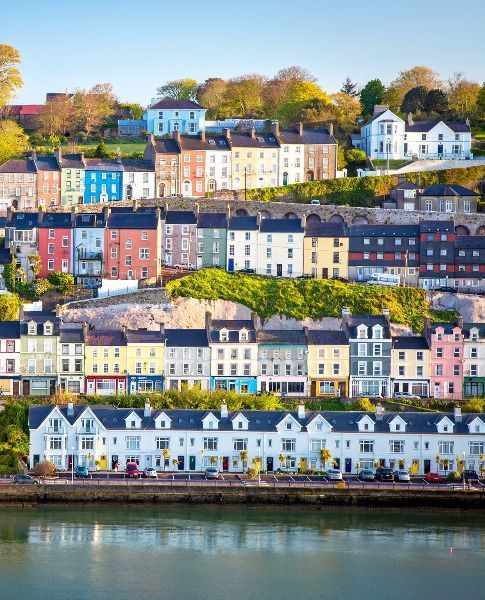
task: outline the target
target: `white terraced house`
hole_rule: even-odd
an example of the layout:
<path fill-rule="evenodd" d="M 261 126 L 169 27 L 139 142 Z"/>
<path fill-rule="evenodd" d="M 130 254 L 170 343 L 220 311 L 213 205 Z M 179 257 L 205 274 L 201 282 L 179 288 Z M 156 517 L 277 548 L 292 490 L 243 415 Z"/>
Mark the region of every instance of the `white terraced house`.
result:
<path fill-rule="evenodd" d="M 414 475 L 437 470 L 443 474 L 464 468 L 481 471 L 485 444 L 485 414 L 462 414 L 458 407 L 454 413 L 385 413 L 379 404 L 375 413 L 331 411 L 318 412 L 306 411 L 302 404 L 297 411 L 277 411 L 253 410 L 229 411 L 224 404 L 219 410 L 155 410 L 147 403 L 144 409 L 115 408 L 111 406 L 61 405 L 31 405 L 29 411 L 30 449 L 29 460 L 31 466 L 44 459 L 51 461 L 61 470 L 78 464 L 103 469 L 112 469 L 117 464 L 123 469 L 128 462 L 135 462 L 142 468 L 153 467 L 158 470 L 201 471 L 211 465 L 217 466 L 224 472 L 240 472 L 256 458 L 261 460 L 262 470 L 272 472 L 281 469 L 293 471 L 321 470 L 335 465 L 345 473 L 354 473 L 362 468 L 371 468 L 377 465 L 408 469 Z M 326 465 L 322 464 L 320 449 L 329 449 L 331 457 Z"/>

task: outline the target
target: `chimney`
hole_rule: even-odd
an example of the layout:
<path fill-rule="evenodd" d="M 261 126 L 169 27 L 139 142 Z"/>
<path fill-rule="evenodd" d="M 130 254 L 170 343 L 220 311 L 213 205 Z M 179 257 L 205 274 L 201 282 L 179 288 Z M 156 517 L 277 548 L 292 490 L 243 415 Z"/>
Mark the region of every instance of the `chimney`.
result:
<path fill-rule="evenodd" d="M 87 322 L 83 322 L 82 324 L 83 340 L 85 342 L 87 341 L 88 331 L 89 330 Z"/>
<path fill-rule="evenodd" d="M 227 404 L 221 404 L 220 415 L 221 415 L 221 419 L 224 418 L 228 418 L 228 409 Z"/>
<path fill-rule="evenodd" d="M 147 401 L 146 400 L 144 407 L 144 417 L 148 418 L 151 417 L 151 406 L 149 402 Z"/>
<path fill-rule="evenodd" d="M 460 315 L 456 317 L 454 321 L 455 326 L 461 328 L 459 329 L 463 329 L 463 317 Z"/>
<path fill-rule="evenodd" d="M 231 130 L 228 128 L 224 128 L 223 131 L 224 136 L 229 140 L 231 139 Z"/>
<path fill-rule="evenodd" d="M 261 212 L 258 211 L 256 221 L 258 228 L 261 224 L 261 220 L 262 220 L 261 216 Z"/>
<path fill-rule="evenodd" d="M 256 137 L 256 131 L 254 127 L 251 127 L 250 130 L 250 135 L 252 139 L 255 139 Z"/>
<path fill-rule="evenodd" d="M 38 211 L 38 222 L 40 225 L 43 221 L 44 215 L 44 211 L 42 206 L 39 206 Z"/>
<path fill-rule="evenodd" d="M 304 404 L 298 404 L 297 411 L 298 409 L 298 419 L 300 420 L 305 418 L 305 408 Z"/>
<path fill-rule="evenodd" d="M 105 223 L 106 224 L 109 218 L 111 210 L 109 206 L 105 206 L 104 208 L 103 206 L 103 219 Z"/>
<path fill-rule="evenodd" d="M 383 420 L 384 408 L 379 402 L 376 406 L 376 420 L 381 421 Z"/>
<path fill-rule="evenodd" d="M 54 155 L 60 165 L 61 165 L 62 159 L 62 151 L 61 147 L 59 147 L 54 150 Z"/>
<path fill-rule="evenodd" d="M 384 112 L 389 109 L 389 105 L 374 105 L 373 112 L 373 117 L 383 113 Z"/>
<path fill-rule="evenodd" d="M 74 416 L 74 405 L 72 402 L 68 402 L 67 407 L 67 416 Z"/>
<path fill-rule="evenodd" d="M 210 311 L 206 311 L 205 316 L 205 326 L 206 330 L 210 329 L 212 322 L 212 314 Z"/>
<path fill-rule="evenodd" d="M 345 306 L 343 306 L 341 312 L 343 321 L 344 320 L 345 320 L 349 317 L 351 313 L 349 308 Z"/>
<path fill-rule="evenodd" d="M 407 123 L 410 127 L 411 126 L 414 124 L 413 117 L 411 112 L 407 113 L 407 119 L 406 117 Z"/>
<path fill-rule="evenodd" d="M 78 155 L 80 156 L 80 160 L 84 165 L 84 152 L 82 152 Z"/>
<path fill-rule="evenodd" d="M 200 211 L 200 204 L 197 202 L 196 201 L 194 211 L 197 217 L 199 215 Z"/>
<path fill-rule="evenodd" d="M 390 309 L 388 308 L 383 308 L 382 311 L 382 315 L 386 317 L 388 320 L 390 313 Z"/>
<path fill-rule="evenodd" d="M 279 137 L 280 133 L 279 122 L 277 121 L 273 121 L 271 124 L 271 131 L 274 135 L 275 137 Z"/>
<path fill-rule="evenodd" d="M 12 215 L 14 211 L 13 207 L 11 206 L 10 205 L 7 209 L 7 222 L 11 221 Z"/>
<path fill-rule="evenodd" d="M 229 221 L 231 217 L 231 207 L 229 203 L 227 205 L 226 212 L 228 224 L 229 226 Z"/>
<path fill-rule="evenodd" d="M 35 150 L 33 152 L 32 150 L 31 156 L 30 158 L 35 161 L 36 159 L 37 161 L 37 154 Z"/>
<path fill-rule="evenodd" d="M 301 226 L 305 231 L 306 225 L 307 216 L 303 215 L 301 219 Z"/>
<path fill-rule="evenodd" d="M 55 315 L 58 319 L 62 314 L 63 310 L 63 308 L 60 304 L 56 304 L 55 311 Z"/>
<path fill-rule="evenodd" d="M 253 327 L 256 331 L 258 328 L 258 324 L 257 322 L 258 316 L 256 312 L 252 311 L 251 314 L 251 319 Z"/>
<path fill-rule="evenodd" d="M 328 123 L 327 127 L 328 133 L 328 135 L 333 136 L 334 132 L 334 127 L 333 123 Z"/>
<path fill-rule="evenodd" d="M 429 330 L 431 322 L 429 317 L 425 317 L 424 319 L 424 323 L 423 327 L 424 331 L 425 331 Z"/>
<path fill-rule="evenodd" d="M 165 327 L 164 323 L 160 323 L 160 332 L 163 337 L 165 334 Z"/>
<path fill-rule="evenodd" d="M 205 130 L 201 130 L 200 133 L 200 138 L 202 142 L 205 142 L 206 140 L 206 134 Z"/>
<path fill-rule="evenodd" d="M 132 204 L 132 211 L 135 212 L 137 211 L 138 207 L 138 201 L 137 199 L 133 199 Z"/>
<path fill-rule="evenodd" d="M 149 133 L 148 136 L 148 144 L 154 145 L 155 141 L 155 138 L 154 133 Z"/>
<path fill-rule="evenodd" d="M 23 304 L 20 304 L 19 311 L 19 321 L 22 321 L 24 318 L 24 308 Z"/>
<path fill-rule="evenodd" d="M 300 122 L 298 124 L 298 132 L 300 137 L 303 136 L 303 124 L 304 123 Z"/>
<path fill-rule="evenodd" d="M 76 219 L 76 208 L 74 205 L 71 209 L 71 224 L 74 224 Z"/>
<path fill-rule="evenodd" d="M 455 405 L 454 410 L 454 418 L 457 423 L 462 421 L 462 410 L 460 406 L 459 405 Z"/>
<path fill-rule="evenodd" d="M 179 145 L 180 143 L 180 131 L 173 131 L 173 138 Z"/>
<path fill-rule="evenodd" d="M 306 339 L 308 336 L 308 332 L 309 330 L 307 326 L 304 326 L 303 329 L 303 333 Z"/>

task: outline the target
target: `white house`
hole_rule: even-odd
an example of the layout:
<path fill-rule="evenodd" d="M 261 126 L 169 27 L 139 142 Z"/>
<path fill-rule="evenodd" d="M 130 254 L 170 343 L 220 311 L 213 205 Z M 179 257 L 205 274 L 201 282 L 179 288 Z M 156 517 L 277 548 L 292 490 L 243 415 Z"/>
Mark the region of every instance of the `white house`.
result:
<path fill-rule="evenodd" d="M 60 328 L 59 337 L 59 342 L 57 346 L 57 369 L 59 376 L 59 381 L 61 390 L 71 393 L 84 393 L 85 389 L 84 362 L 84 336 L 83 325 L 72 323 L 66 323 Z"/>
<path fill-rule="evenodd" d="M 371 120 L 362 126 L 360 136 L 352 136 L 352 142 L 354 147 L 362 149 L 369 158 L 397 160 L 404 159 L 465 159 L 470 158 L 471 150 L 471 129 L 468 121 L 414 121 L 410 114 L 405 121 L 390 110 L 388 106 L 382 105 L 376 105 Z"/>
<path fill-rule="evenodd" d="M 210 386 L 210 351 L 206 329 L 166 329 L 165 361 L 165 389 L 174 389 L 179 390 L 183 386 L 193 387 L 198 386 L 203 390 L 208 390 Z"/>
<path fill-rule="evenodd" d="M 281 130 L 273 123 L 273 130 L 278 137 L 280 142 L 279 161 L 278 186 L 295 183 L 299 183 L 305 181 L 304 169 L 305 165 L 305 145 L 303 136 L 304 132 L 302 122 L 296 128 L 284 129 Z"/>
<path fill-rule="evenodd" d="M 45 458 L 62 470 L 78 464 L 95 465 L 102 469 L 112 468 L 117 464 L 123 469 L 127 462 L 136 462 L 141 468 L 154 467 L 158 470 L 200 471 L 211 465 L 217 465 L 222 471 L 240 472 L 256 458 L 261 461 L 262 470 L 271 472 L 281 469 L 293 471 L 323 470 L 335 465 L 348 474 L 377 465 L 408 469 L 414 474 L 424 474 L 432 470 L 444 474 L 465 467 L 479 471 L 483 463 L 485 439 L 485 414 L 469 414 L 462 416 L 458 408 L 454 414 L 424 413 L 383 413 L 381 406 L 376 413 L 332 411 L 317 412 L 307 411 L 302 404 L 295 411 L 229 411 L 224 404 L 219 410 L 155 410 L 147 403 L 144 409 L 136 409 L 79 405 L 32 405 L 29 409 L 30 446 L 29 459 L 31 467 Z M 330 459 L 325 465 L 321 458 L 321 449 L 329 449 Z"/>
<path fill-rule="evenodd" d="M 256 271 L 257 267 L 258 253 L 258 226 L 257 217 L 253 216 L 234 216 L 229 219 L 227 234 L 227 271 L 231 272 L 250 269 Z"/>
<path fill-rule="evenodd" d="M 143 117 L 146 121 L 148 133 L 152 133 L 158 136 L 171 135 L 174 131 L 178 131 L 182 134 L 196 135 L 201 131 L 205 130 L 205 117 L 206 109 L 202 108 L 198 103 L 190 100 L 179 100 L 167 98 L 159 100 L 153 99 L 150 107 L 148 107 Z"/>
<path fill-rule="evenodd" d="M 303 275 L 303 261 L 304 227 L 302 220 L 293 218 L 271 219 L 265 218 L 260 221 L 257 249 L 258 249 L 256 270 L 257 274 L 281 277 L 297 277 Z"/>
<path fill-rule="evenodd" d="M 223 135 L 206 135 L 205 139 L 209 145 L 205 152 L 205 176 L 206 180 L 205 185 L 205 189 L 209 192 L 232 189 L 231 166 L 231 152 L 227 138 Z"/>
<path fill-rule="evenodd" d="M 137 199 L 154 198 L 156 195 L 155 180 L 155 171 L 152 163 L 148 160 L 128 159 L 123 159 L 122 186 L 122 198 L 128 200 Z"/>

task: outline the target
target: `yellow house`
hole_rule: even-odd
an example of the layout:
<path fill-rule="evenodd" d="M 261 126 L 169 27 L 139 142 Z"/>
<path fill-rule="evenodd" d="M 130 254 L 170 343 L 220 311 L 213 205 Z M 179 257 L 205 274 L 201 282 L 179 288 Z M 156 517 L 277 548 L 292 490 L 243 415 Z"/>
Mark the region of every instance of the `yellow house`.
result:
<path fill-rule="evenodd" d="M 393 340 L 391 364 L 391 373 L 393 389 L 393 394 L 410 394 L 422 397 L 428 397 L 430 393 L 431 361 L 431 355 L 429 346 L 425 337 L 395 336 Z"/>
<path fill-rule="evenodd" d="M 127 388 L 127 369 L 126 338 L 123 332 L 111 330 L 88 331 L 85 337 L 85 356 L 86 394 L 110 395 L 125 393 Z"/>
<path fill-rule="evenodd" d="M 335 330 L 309 330 L 307 334 L 308 346 L 308 375 L 310 386 L 310 397 L 317 397 L 324 396 L 331 397 L 346 397 L 348 393 L 349 369 L 349 345 L 344 332 Z"/>
<path fill-rule="evenodd" d="M 265 132 L 256 132 L 254 128 L 248 131 L 237 132 L 226 130 L 225 132 L 231 147 L 232 181 L 233 189 L 239 189 L 276 186 L 278 182 L 278 160 L 279 144 L 274 134 Z"/>
<path fill-rule="evenodd" d="M 154 331 L 144 330 L 128 330 L 126 333 L 127 347 L 126 345 L 127 363 L 127 388 L 129 393 L 161 391 L 164 389 L 164 375 L 165 363 L 164 359 L 165 347 L 165 333 L 163 323 L 158 330 Z"/>
<path fill-rule="evenodd" d="M 343 223 L 333 222 L 313 222 L 310 217 L 307 221 L 304 242 L 304 273 L 312 276 L 318 279 L 339 278 L 348 279 L 349 243 L 349 236 L 347 228 Z"/>

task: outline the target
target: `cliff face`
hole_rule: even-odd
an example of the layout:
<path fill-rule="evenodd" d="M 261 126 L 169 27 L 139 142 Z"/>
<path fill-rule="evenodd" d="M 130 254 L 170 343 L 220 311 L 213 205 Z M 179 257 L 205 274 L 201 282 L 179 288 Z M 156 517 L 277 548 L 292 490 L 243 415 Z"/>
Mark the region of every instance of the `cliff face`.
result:
<path fill-rule="evenodd" d="M 455 310 L 463 317 L 464 322 L 468 322 L 481 323 L 485 322 L 485 298 L 482 296 L 477 296 L 462 294 L 454 294 L 435 292 L 430 293 L 431 306 L 438 309 Z"/>

